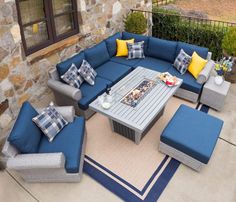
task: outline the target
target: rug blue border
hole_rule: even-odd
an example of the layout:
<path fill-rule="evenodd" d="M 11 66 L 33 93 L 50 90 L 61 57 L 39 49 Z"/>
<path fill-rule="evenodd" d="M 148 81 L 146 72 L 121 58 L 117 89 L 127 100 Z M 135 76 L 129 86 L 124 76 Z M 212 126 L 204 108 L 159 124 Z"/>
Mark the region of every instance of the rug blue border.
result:
<path fill-rule="evenodd" d="M 99 183 L 116 195 L 122 199 L 126 201 L 139 202 L 150 202 L 157 201 L 161 195 L 167 185 L 177 170 L 179 166 L 182 163 L 172 158 L 162 173 L 156 181 L 152 187 L 148 194 L 144 200 L 141 199 L 114 180 L 109 177 L 108 176 L 85 161 L 84 164 L 84 172 L 91 176 L 94 179 Z M 166 156 L 141 191 L 120 177 L 97 162 L 91 158 L 87 156 L 84 158 L 86 158 L 100 168 L 116 178 L 117 179 L 122 182 L 135 191 L 139 194 L 142 195 L 144 194 L 150 184 L 163 166 L 169 157 L 167 156 Z M 209 109 L 209 107 L 205 105 L 202 105 L 199 102 L 196 107 L 197 110 L 200 106 L 201 106 L 200 111 L 205 112 L 203 113 L 208 113 Z"/>

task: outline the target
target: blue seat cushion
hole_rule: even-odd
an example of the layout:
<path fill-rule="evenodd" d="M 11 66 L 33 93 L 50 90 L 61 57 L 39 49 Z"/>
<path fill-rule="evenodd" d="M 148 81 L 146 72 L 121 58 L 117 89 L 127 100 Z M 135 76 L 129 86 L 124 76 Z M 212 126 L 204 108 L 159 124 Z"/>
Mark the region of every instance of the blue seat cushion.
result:
<path fill-rule="evenodd" d="M 116 39 L 121 39 L 121 32 L 120 34 L 119 32 L 109 37 L 105 40 L 108 52 L 111 58 L 112 57 L 115 55 L 116 55 L 117 50 L 117 46 Z"/>
<path fill-rule="evenodd" d="M 161 141 L 166 144 L 180 151 L 205 164 L 207 164 L 210 158 L 215 147 L 216 143 L 221 131 L 223 125 L 223 121 L 207 114 L 184 105 L 181 105 L 167 126 L 164 130 L 161 136 Z"/>
<path fill-rule="evenodd" d="M 80 99 L 78 104 L 81 109 L 86 110 L 88 109 L 90 103 L 95 100 L 98 96 L 105 92 L 107 85 L 110 86 L 113 84 L 108 80 L 102 78 L 98 76 L 95 79 L 95 84 L 96 85 L 92 86 L 85 82 L 81 85 L 80 89 L 82 93 L 82 99 Z"/>
<path fill-rule="evenodd" d="M 190 44 L 182 42 L 178 42 L 176 53 L 176 58 L 182 48 L 188 55 L 192 56 L 192 55 L 194 51 L 200 56 L 205 59 L 207 58 L 208 53 L 209 49 L 204 47 L 202 47 L 195 45 Z"/>
<path fill-rule="evenodd" d="M 168 69 L 168 72 L 172 75 L 177 77 L 183 79 L 183 84 L 182 82 L 181 88 L 182 88 L 189 91 L 199 94 L 201 93 L 203 85 L 198 83 L 197 83 L 196 79 L 192 76 L 192 74 L 187 71 L 184 75 L 181 75 L 180 72 L 173 67 L 172 67 Z"/>
<path fill-rule="evenodd" d="M 136 42 L 144 41 L 144 55 L 146 56 L 148 55 L 148 51 L 149 37 L 147 36 L 136 34 L 127 32 L 123 32 L 122 35 L 122 39 L 125 40 L 131 39 L 133 38 L 135 39 L 135 43 Z"/>
<path fill-rule="evenodd" d="M 81 65 L 84 58 L 85 58 L 84 53 L 85 52 L 79 52 L 81 53 L 77 54 L 74 56 L 56 65 L 57 70 L 60 77 L 66 73 L 71 66 L 73 62 L 74 63 L 78 69 L 79 69 Z"/>
<path fill-rule="evenodd" d="M 76 117 L 74 121 L 66 126 L 55 138 L 52 142 L 49 142 L 46 136 L 43 136 L 40 142 L 38 153 L 53 153 L 62 152 L 64 155 L 66 160 L 65 164 L 65 168 L 68 173 L 78 173 L 80 165 L 80 161 L 81 157 L 83 140 L 84 140 L 85 126 L 85 121 L 83 117 Z"/>
<path fill-rule="evenodd" d="M 84 52 L 85 54 L 85 58 L 90 64 L 94 69 L 104 63 L 108 61 L 110 58 L 105 41 L 102 41 L 102 42 L 96 45 L 95 46 L 85 50 Z"/>
<path fill-rule="evenodd" d="M 110 61 L 125 65 L 132 67 L 136 67 L 134 66 L 141 60 L 143 59 L 132 59 L 128 60 L 127 57 L 117 57 L 115 56 L 111 58 Z"/>
<path fill-rule="evenodd" d="M 160 72 L 166 72 L 171 66 L 172 68 L 172 64 L 163 60 L 158 59 L 151 57 L 146 57 L 146 58 L 142 60 L 135 65 L 137 66 L 135 67 L 140 66 L 153 70 Z"/>
<path fill-rule="evenodd" d="M 38 150 L 38 145 L 39 147 L 40 140 L 43 135 L 41 131 L 31 119 L 38 115 L 37 111 L 33 108 L 29 102 L 24 102 L 21 108 L 13 128 L 8 138 L 8 141 L 14 146 L 22 153 L 36 153 Z"/>
<path fill-rule="evenodd" d="M 125 76 L 130 72 L 131 72 L 132 68 L 132 67 L 120 64 L 110 61 L 109 61 L 98 67 L 96 70 L 98 76 L 105 79 L 110 81 L 114 84 L 124 77 Z"/>
<path fill-rule="evenodd" d="M 169 62 L 174 63 L 175 57 L 176 59 L 176 54 L 177 42 L 160 39 L 154 38 L 155 37 L 150 37 L 149 40 L 148 51 L 148 55 L 154 57 L 158 59 L 161 59 Z"/>

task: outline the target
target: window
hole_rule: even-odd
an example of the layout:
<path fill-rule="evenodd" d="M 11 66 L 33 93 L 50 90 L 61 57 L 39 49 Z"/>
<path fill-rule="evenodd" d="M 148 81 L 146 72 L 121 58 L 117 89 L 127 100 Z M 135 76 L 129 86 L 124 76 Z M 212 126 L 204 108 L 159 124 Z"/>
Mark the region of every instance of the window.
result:
<path fill-rule="evenodd" d="M 39 50 L 59 41 L 75 34 L 79 32 L 78 20 L 77 15 L 77 9 L 76 0 L 16 0 L 18 15 L 19 24 L 21 29 L 22 42 L 25 50 L 26 55 L 28 55 Z"/>

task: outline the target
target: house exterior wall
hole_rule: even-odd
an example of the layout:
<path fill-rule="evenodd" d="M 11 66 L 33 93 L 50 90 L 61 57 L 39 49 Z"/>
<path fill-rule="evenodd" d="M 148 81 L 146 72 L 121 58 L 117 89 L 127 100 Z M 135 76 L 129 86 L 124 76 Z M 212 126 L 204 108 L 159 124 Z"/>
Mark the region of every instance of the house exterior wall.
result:
<path fill-rule="evenodd" d="M 4 113 L 0 114 L 0 134 L 3 134 L 4 129 L 8 128 L 12 120 L 14 120 L 22 104 L 26 100 L 33 101 L 38 99 L 46 92 L 50 90 L 47 88 L 48 72 L 50 69 L 54 68 L 57 63 L 66 59 L 78 52 L 97 43 L 108 36 L 118 31 L 123 31 L 123 18 L 128 13 L 131 8 L 150 10 L 152 5 L 151 0 L 77 0 L 78 8 L 78 15 L 80 27 L 80 31 L 79 35 L 84 36 L 76 43 L 72 43 L 68 39 L 68 46 L 62 50 L 60 49 L 54 51 L 54 53 L 32 63 L 29 62 L 29 58 L 24 56 L 24 52 L 22 48 L 22 44 L 16 9 L 15 0 L 0 0 L 0 103 L 7 99 L 9 100 L 9 106 Z"/>

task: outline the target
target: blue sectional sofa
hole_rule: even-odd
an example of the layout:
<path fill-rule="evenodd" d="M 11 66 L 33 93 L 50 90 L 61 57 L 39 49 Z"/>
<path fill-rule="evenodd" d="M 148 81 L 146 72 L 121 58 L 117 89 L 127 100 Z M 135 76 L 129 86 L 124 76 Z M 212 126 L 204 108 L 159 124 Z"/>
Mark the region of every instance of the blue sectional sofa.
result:
<path fill-rule="evenodd" d="M 200 83 L 189 73 L 187 72 L 182 76 L 173 66 L 174 61 L 181 48 L 190 55 L 195 51 L 203 58 L 210 60 L 211 55 L 206 48 L 181 42 L 171 41 L 151 37 L 124 32 L 122 33 L 117 33 L 101 42 L 93 47 L 87 49 L 61 63 L 57 64 L 56 69 L 50 72 L 50 80 L 48 81 L 48 85 L 53 91 L 58 105 L 73 105 L 76 109 L 76 113 L 84 115 L 87 119 L 94 113 L 89 108 L 89 104 L 93 101 L 106 90 L 107 86 L 112 86 L 128 74 L 134 69 L 139 66 L 142 66 L 160 72 L 169 72 L 173 75 L 183 79 L 183 83 L 177 94 L 175 95 L 193 102 L 197 102 L 203 86 L 203 85 L 202 78 Z M 87 60 L 95 70 L 97 74 L 95 85 L 91 86 L 85 82 L 82 85 L 80 89 L 76 89 L 64 83 L 59 77 L 64 74 L 73 63 L 80 68 L 83 58 Z M 145 59 L 139 59 L 127 60 L 126 57 L 115 57 L 117 48 L 116 39 L 130 39 L 134 38 L 136 42 L 143 41 L 145 42 L 144 49 Z M 207 77 L 203 80 L 206 80 L 212 68 L 212 64 L 207 64 L 208 66 L 200 76 Z"/>

